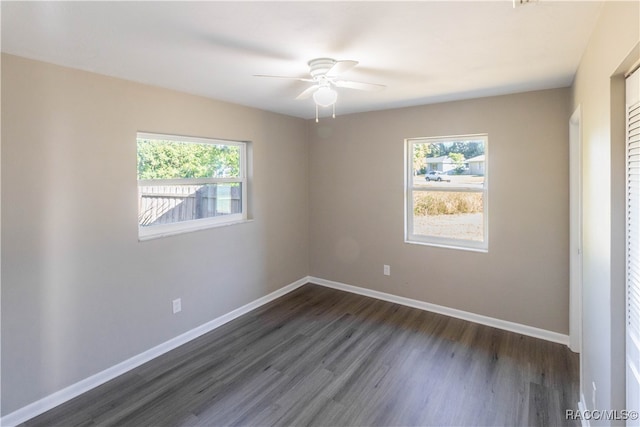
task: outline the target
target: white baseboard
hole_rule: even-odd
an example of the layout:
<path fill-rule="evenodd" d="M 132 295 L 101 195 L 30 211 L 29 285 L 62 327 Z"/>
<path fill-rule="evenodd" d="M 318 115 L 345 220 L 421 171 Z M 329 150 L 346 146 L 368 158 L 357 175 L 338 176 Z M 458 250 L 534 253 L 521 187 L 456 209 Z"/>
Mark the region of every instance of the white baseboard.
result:
<path fill-rule="evenodd" d="M 390 294 L 337 282 L 314 277 L 308 277 L 309 282 L 328 287 L 374 298 L 411 307 L 431 312 L 437 313 L 512 332 L 566 345 L 569 346 L 569 336 L 562 334 L 529 326 L 494 318 L 421 301 Z"/>
<path fill-rule="evenodd" d="M 267 295 L 193 329 L 102 371 L 6 415 L 0 419 L 0 426 L 14 426 L 20 424 L 78 396 L 115 378 L 192 340 L 219 327 L 228 322 L 284 295 L 307 283 L 309 278 L 304 277 Z"/>
<path fill-rule="evenodd" d="M 327 287 L 374 298 L 423 310 L 437 313 L 545 340 L 569 345 L 569 336 L 533 327 L 484 316 L 421 301 L 314 277 L 308 276 L 296 281 L 256 300 L 167 341 L 133 357 L 54 393 L 0 418 L 0 426 L 15 426 L 41 414 L 115 378 L 202 335 L 211 331 L 230 321 L 286 294 L 307 283 L 312 283 Z"/>

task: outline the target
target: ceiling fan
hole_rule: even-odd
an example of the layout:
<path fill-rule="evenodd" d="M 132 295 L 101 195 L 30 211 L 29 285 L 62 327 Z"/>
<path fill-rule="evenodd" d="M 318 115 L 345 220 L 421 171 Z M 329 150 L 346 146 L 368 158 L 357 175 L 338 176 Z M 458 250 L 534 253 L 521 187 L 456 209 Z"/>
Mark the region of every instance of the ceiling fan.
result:
<path fill-rule="evenodd" d="M 345 80 L 338 78 L 341 74 L 355 67 L 359 61 L 349 60 L 337 60 L 329 58 L 316 58 L 308 62 L 310 77 L 297 77 L 265 75 L 254 75 L 260 77 L 283 78 L 312 83 L 313 84 L 298 95 L 295 99 L 306 99 L 313 97 L 316 107 L 316 122 L 318 122 L 318 107 L 333 107 L 333 116 L 335 119 L 335 104 L 337 100 L 337 88 L 344 88 L 368 91 L 376 91 L 384 89 L 384 85 Z"/>

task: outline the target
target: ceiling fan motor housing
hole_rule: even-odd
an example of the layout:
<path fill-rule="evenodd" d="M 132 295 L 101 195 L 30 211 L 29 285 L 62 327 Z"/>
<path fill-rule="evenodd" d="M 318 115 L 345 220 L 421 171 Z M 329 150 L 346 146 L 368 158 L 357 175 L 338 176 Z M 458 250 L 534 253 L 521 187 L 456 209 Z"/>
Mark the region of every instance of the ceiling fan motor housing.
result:
<path fill-rule="evenodd" d="M 329 58 L 318 58 L 309 61 L 308 64 L 310 68 L 310 74 L 314 80 L 318 79 L 322 76 L 325 76 L 331 68 L 335 65 L 337 61 L 333 59 Z"/>

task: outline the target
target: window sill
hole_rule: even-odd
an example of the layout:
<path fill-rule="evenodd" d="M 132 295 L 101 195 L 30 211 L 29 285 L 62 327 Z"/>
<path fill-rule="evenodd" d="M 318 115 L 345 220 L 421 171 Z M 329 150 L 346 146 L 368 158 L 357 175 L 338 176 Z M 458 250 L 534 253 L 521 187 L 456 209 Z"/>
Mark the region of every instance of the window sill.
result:
<path fill-rule="evenodd" d="M 465 246 L 452 244 L 445 244 L 439 243 L 427 242 L 412 240 L 405 239 L 405 243 L 426 246 L 448 249 L 468 251 L 473 252 L 484 253 L 488 253 L 488 248 L 476 247 Z"/>
<path fill-rule="evenodd" d="M 192 224 L 188 226 L 184 226 L 177 229 L 169 230 L 147 231 L 141 235 L 139 228 L 138 241 L 141 242 L 183 234 L 190 233 L 203 230 L 219 228 L 233 226 L 246 223 L 250 223 L 254 221 L 253 219 L 241 219 L 238 220 L 220 223 Z"/>

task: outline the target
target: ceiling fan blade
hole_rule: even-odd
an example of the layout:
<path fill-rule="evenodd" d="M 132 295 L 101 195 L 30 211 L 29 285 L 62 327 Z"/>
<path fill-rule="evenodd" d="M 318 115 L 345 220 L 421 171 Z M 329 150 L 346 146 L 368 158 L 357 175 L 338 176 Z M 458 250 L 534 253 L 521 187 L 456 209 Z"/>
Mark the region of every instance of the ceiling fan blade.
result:
<path fill-rule="evenodd" d="M 355 67 L 360 62 L 352 60 L 344 60 L 340 61 L 336 61 L 332 68 L 327 71 L 326 76 L 337 76 Z"/>
<path fill-rule="evenodd" d="M 273 78 L 286 79 L 299 81 L 308 82 L 314 82 L 314 80 L 308 78 L 304 78 L 288 76 L 265 75 L 264 75 L 252 75 L 255 77 L 262 77 Z"/>
<path fill-rule="evenodd" d="M 378 91 L 387 87 L 384 85 L 368 83 L 352 81 L 341 80 L 337 80 L 332 83 L 337 87 L 342 88 L 347 88 L 359 90 L 370 91 Z"/>
<path fill-rule="evenodd" d="M 313 85 L 308 88 L 298 95 L 296 98 L 298 100 L 306 99 L 311 97 L 319 88 L 319 86 L 315 85 Z"/>

